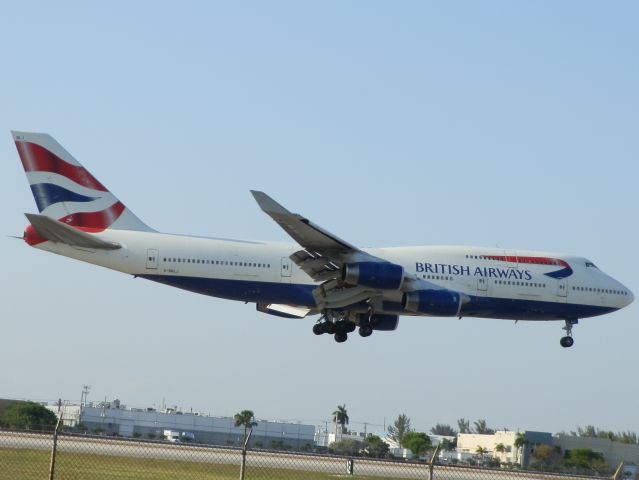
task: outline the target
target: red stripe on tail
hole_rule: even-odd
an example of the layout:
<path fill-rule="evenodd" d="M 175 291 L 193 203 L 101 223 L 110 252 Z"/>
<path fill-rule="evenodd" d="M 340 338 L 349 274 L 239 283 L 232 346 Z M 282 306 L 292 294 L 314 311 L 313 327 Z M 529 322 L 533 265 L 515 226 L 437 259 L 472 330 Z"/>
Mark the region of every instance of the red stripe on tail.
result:
<path fill-rule="evenodd" d="M 108 208 L 104 210 L 96 212 L 80 212 L 69 215 L 59 219 L 60 222 L 76 227 L 80 227 L 89 229 L 93 232 L 101 232 L 109 227 L 118 219 L 125 209 L 125 207 L 121 202 L 117 202 Z"/>
<path fill-rule="evenodd" d="M 72 165 L 63 160 L 48 150 L 37 144 L 21 141 L 15 141 L 25 172 L 50 172 L 59 174 L 82 186 L 101 191 L 108 191 L 104 186 L 83 167 Z"/>

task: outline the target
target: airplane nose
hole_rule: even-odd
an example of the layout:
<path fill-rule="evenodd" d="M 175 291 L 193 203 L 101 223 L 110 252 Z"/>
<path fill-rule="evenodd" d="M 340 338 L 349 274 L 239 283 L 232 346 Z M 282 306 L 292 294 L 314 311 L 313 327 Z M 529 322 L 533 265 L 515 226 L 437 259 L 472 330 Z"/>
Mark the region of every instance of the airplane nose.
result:
<path fill-rule="evenodd" d="M 625 294 L 622 298 L 623 303 L 623 307 L 622 308 L 627 306 L 634 302 L 634 295 L 631 290 L 624 285 L 620 283 L 619 284 L 619 285 L 621 289 Z"/>
<path fill-rule="evenodd" d="M 619 308 L 623 308 L 633 303 L 634 299 L 634 295 L 631 290 L 624 285 L 620 282 L 616 280 L 612 280 L 614 281 L 614 291 L 622 294 L 621 296 L 617 297 Z"/>

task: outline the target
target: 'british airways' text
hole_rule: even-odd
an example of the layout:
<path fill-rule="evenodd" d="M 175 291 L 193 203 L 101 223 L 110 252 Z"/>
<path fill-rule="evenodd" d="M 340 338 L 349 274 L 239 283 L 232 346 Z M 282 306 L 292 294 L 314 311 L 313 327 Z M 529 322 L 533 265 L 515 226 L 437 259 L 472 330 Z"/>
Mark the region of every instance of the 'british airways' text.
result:
<path fill-rule="evenodd" d="M 532 275 L 530 270 L 522 270 L 514 268 L 486 267 L 475 267 L 472 271 L 470 266 L 464 265 L 421 262 L 416 262 L 416 273 L 423 273 L 453 275 L 460 275 L 491 278 L 523 280 L 532 280 Z"/>

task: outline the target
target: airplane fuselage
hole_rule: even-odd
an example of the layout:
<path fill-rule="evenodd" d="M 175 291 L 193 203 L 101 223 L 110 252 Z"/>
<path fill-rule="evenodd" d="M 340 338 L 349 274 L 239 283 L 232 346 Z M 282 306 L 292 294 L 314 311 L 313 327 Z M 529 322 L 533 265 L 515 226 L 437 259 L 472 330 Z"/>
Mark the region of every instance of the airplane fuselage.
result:
<path fill-rule="evenodd" d="M 558 320 L 590 317 L 612 312 L 632 302 L 632 293 L 619 282 L 602 272 L 586 258 L 543 252 L 457 246 L 420 246 L 367 249 L 362 249 L 368 253 L 404 267 L 406 272 L 446 289 L 462 292 L 471 299 L 461 307 L 460 316 L 481 317 L 517 320 Z M 32 245 L 41 249 L 143 278 L 201 294 L 227 299 L 260 304 L 283 304 L 318 309 L 312 292 L 318 285 L 288 257 L 300 248 L 294 244 L 195 237 L 149 232 L 109 230 L 95 236 L 123 246 L 115 250 L 80 248 L 48 241 Z M 384 293 L 383 312 L 404 315 L 415 315 L 401 307 L 402 292 Z M 362 304 L 358 309 L 364 312 L 368 306 Z"/>
<path fill-rule="evenodd" d="M 356 328 L 361 337 L 368 337 L 375 331 L 391 331 L 397 328 L 400 316 L 475 317 L 520 320 L 563 320 L 565 333 L 559 342 L 563 348 L 573 346 L 572 327 L 581 318 L 600 315 L 625 307 L 633 301 L 632 292 L 584 258 L 542 252 L 447 246 L 376 248 L 359 248 L 280 204 L 264 192 L 250 190 L 260 209 L 279 225 L 295 242 L 290 244 L 182 236 L 157 232 L 142 221 L 56 141 L 48 134 L 13 131 L 12 135 L 39 212 L 26 214 L 29 223 L 23 239 L 31 246 L 171 286 L 205 295 L 256 304 L 257 311 L 295 319 L 320 314 L 312 333 L 333 335 L 336 342 L 343 343 Z"/>

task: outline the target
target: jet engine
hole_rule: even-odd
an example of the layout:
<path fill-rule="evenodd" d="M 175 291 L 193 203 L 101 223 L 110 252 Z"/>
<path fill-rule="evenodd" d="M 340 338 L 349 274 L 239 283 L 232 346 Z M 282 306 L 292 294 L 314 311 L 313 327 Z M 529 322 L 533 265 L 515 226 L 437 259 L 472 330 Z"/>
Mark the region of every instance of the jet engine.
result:
<path fill-rule="evenodd" d="M 369 316 L 368 314 L 360 314 L 359 325 L 370 325 L 372 330 L 385 331 L 391 331 L 396 330 L 398 326 L 399 316 L 390 314 L 374 314 Z"/>
<path fill-rule="evenodd" d="M 342 280 L 349 285 L 362 286 L 381 289 L 394 290 L 400 289 L 404 278 L 404 270 L 402 266 L 390 263 L 378 262 L 359 262 L 361 263 L 348 264 L 344 265 L 342 272 Z"/>
<path fill-rule="evenodd" d="M 457 316 L 461 309 L 462 304 L 469 299 L 468 297 L 458 292 L 443 289 L 441 290 L 422 290 L 405 293 L 403 297 L 402 304 L 405 310 L 412 312 L 444 317 L 449 316 Z"/>

